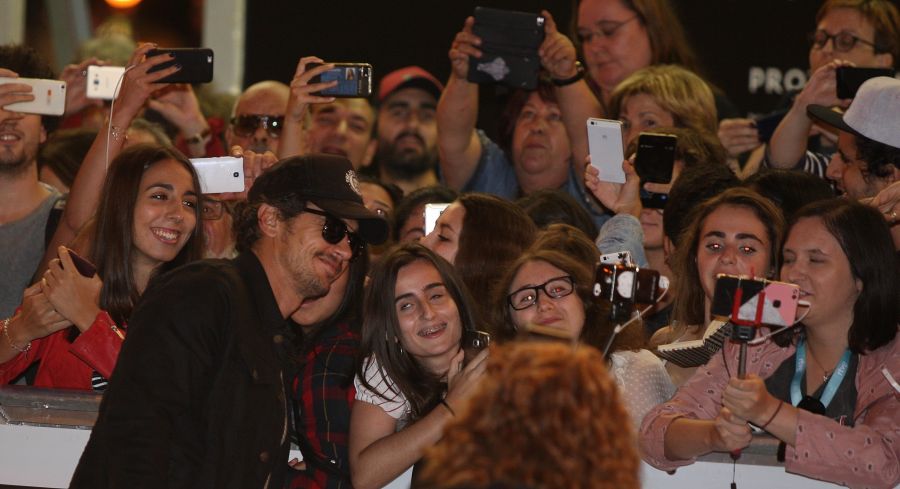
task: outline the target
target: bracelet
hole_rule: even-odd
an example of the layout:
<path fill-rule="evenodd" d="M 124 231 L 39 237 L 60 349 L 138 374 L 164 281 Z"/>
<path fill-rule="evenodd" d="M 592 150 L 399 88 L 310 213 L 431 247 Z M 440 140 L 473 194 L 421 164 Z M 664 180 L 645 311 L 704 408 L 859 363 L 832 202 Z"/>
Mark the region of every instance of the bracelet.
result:
<path fill-rule="evenodd" d="M 124 136 L 124 131 L 121 127 L 113 125 L 110 121 L 110 135 L 113 140 L 117 142 Z"/>
<path fill-rule="evenodd" d="M 576 70 L 576 74 L 570 77 L 565 79 L 561 79 L 551 78 L 552 85 L 559 87 L 567 86 L 575 83 L 583 79 L 585 75 L 585 71 L 583 66 L 580 61 L 576 61 L 575 64 Z"/>
<path fill-rule="evenodd" d="M 781 409 L 784 404 L 784 401 L 779 400 L 779 404 L 775 411 L 771 416 L 766 423 L 759 427 L 761 429 L 765 430 L 769 425 L 777 416 Z"/>
<path fill-rule="evenodd" d="M 2 325 L 3 333 L 9 346 L 15 350 L 21 353 L 27 353 L 31 348 L 31 344 L 30 340 L 24 348 L 20 347 L 13 343 L 8 331 L 11 318 L 7 318 L 3 320 Z"/>
<path fill-rule="evenodd" d="M 455 417 L 455 412 L 446 401 L 445 399 L 441 399 L 440 402 L 440 404 L 444 406 L 451 414 L 451 415 Z"/>

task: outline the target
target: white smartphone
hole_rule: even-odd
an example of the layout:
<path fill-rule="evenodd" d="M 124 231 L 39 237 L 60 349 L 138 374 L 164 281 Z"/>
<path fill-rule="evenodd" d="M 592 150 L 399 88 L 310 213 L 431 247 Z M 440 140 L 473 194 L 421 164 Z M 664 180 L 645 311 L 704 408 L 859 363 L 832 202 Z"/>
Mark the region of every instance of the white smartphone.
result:
<path fill-rule="evenodd" d="M 624 153 L 622 135 L 622 125 L 621 121 L 592 118 L 588 118 L 587 123 L 587 129 L 591 164 L 599 170 L 599 180 L 616 183 L 625 183 L 625 174 L 622 166 L 624 159 Z"/>
<path fill-rule="evenodd" d="M 121 84 L 121 80 L 125 71 L 125 67 L 109 66 L 100 66 L 92 65 L 87 67 L 86 86 L 86 98 L 109 100 L 115 99 Z"/>
<path fill-rule="evenodd" d="M 208 194 L 230 192 L 243 192 L 245 187 L 243 164 L 243 159 L 234 157 L 214 157 L 212 158 L 194 158 L 190 160 L 198 174 L 201 186 L 201 193 Z"/>
<path fill-rule="evenodd" d="M 426 235 L 430 234 L 435 228 L 437 219 L 450 204 L 451 203 L 427 203 L 424 210 L 425 224 L 424 231 Z"/>
<path fill-rule="evenodd" d="M 631 253 L 627 250 L 618 252 L 605 254 L 601 255 L 600 260 L 600 264 L 616 264 L 624 266 L 634 266 Z"/>
<path fill-rule="evenodd" d="M 56 116 L 63 115 L 65 111 L 66 82 L 59 80 L 24 78 L 18 78 L 0 77 L 0 84 L 15 83 L 29 84 L 32 88 L 32 93 L 35 97 L 33 101 L 13 103 L 5 106 L 4 109 L 10 111 Z"/>

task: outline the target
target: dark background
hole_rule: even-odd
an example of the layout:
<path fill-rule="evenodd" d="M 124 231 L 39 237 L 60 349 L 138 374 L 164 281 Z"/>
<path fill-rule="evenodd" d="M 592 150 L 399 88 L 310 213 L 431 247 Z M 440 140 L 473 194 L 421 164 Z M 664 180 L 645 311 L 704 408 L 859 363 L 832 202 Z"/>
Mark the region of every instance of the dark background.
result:
<path fill-rule="evenodd" d="M 376 80 L 393 69 L 412 64 L 420 65 L 444 81 L 449 75 L 448 49 L 453 38 L 476 5 L 535 12 L 548 8 L 563 32 L 571 35 L 574 6 L 572 0 L 502 0 L 398 1 L 304 2 L 277 0 L 248 3 L 245 85 L 264 79 L 290 80 L 299 57 L 314 54 L 326 60 L 369 62 L 374 66 Z M 724 90 L 742 112 L 767 113 L 782 95 L 774 89 L 778 84 L 770 82 L 769 94 L 762 88 L 751 94 L 748 82 L 751 67 L 769 68 L 773 81 L 792 68 L 807 71 L 808 35 L 815 27 L 814 16 L 821 2 L 815 0 L 672 0 L 704 67 L 706 78 Z M 490 98 L 494 91 L 493 86 L 482 89 L 482 98 Z"/>

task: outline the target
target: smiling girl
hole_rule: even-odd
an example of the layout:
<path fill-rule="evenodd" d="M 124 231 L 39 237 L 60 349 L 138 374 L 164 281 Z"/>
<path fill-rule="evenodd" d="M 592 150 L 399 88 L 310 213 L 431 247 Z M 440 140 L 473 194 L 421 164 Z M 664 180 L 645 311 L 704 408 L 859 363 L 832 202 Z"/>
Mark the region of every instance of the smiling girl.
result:
<path fill-rule="evenodd" d="M 485 370 L 486 350 L 463 366 L 464 354 L 461 345 L 463 331 L 476 329 L 466 288 L 449 263 L 419 244 L 407 244 L 386 253 L 373 273 L 366 294 L 362 350 L 364 358 L 356 379 L 356 401 L 352 408 L 349 447 L 353 487 L 360 489 L 383 486 L 406 471 L 421 458 L 425 450 L 440 439 L 444 425 L 474 389 Z"/>

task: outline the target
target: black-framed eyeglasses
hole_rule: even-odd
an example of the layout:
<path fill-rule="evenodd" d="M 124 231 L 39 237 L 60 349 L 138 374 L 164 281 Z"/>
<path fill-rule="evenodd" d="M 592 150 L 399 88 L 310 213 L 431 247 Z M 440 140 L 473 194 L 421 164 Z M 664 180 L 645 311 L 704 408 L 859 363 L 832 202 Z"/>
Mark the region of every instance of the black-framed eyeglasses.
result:
<path fill-rule="evenodd" d="M 534 286 L 523 287 L 509 294 L 507 298 L 508 304 L 515 310 L 523 310 L 532 306 L 537 303 L 539 291 L 543 291 L 548 298 L 557 299 L 570 295 L 574 290 L 574 282 L 571 276 L 567 275 L 553 278 L 542 284 Z"/>
<path fill-rule="evenodd" d="M 303 211 L 313 214 L 325 217 L 322 230 L 322 237 L 327 243 L 335 245 L 339 243 L 347 236 L 352 254 L 351 261 L 366 251 L 366 244 L 358 234 L 350 231 L 343 221 L 323 211 L 306 207 Z"/>
<path fill-rule="evenodd" d="M 809 36 L 810 41 L 813 47 L 817 49 L 823 49 L 829 40 L 833 40 L 833 49 L 838 52 L 847 52 L 853 49 L 858 42 L 870 46 L 875 50 L 879 50 L 879 46 L 872 42 L 867 41 L 847 32 L 841 32 L 832 35 L 823 30 L 817 30 Z"/>
<path fill-rule="evenodd" d="M 242 115 L 234 117 L 230 120 L 233 132 L 240 137 L 249 137 L 253 135 L 257 129 L 261 127 L 266 130 L 269 137 L 275 139 L 279 138 L 283 127 L 284 120 L 284 116 L 264 115 L 252 115 Z"/>
<path fill-rule="evenodd" d="M 200 203 L 201 209 L 200 215 L 202 220 L 220 220 L 224 215 L 226 204 L 222 201 L 210 198 L 202 198 Z"/>
<path fill-rule="evenodd" d="M 585 31 L 581 31 L 577 33 L 577 37 L 580 43 L 584 44 L 589 43 L 595 39 L 604 39 L 612 37 L 618 32 L 620 28 L 636 19 L 640 19 L 640 16 L 636 14 L 631 17 L 622 21 L 614 21 L 610 20 L 598 22 L 599 26 Z"/>

